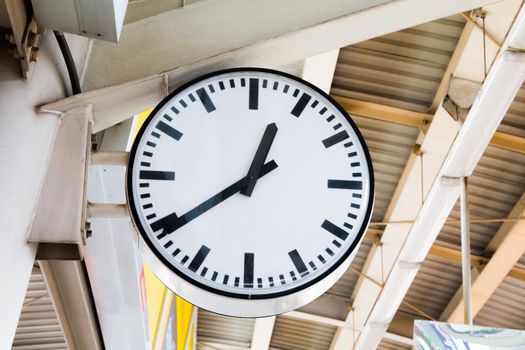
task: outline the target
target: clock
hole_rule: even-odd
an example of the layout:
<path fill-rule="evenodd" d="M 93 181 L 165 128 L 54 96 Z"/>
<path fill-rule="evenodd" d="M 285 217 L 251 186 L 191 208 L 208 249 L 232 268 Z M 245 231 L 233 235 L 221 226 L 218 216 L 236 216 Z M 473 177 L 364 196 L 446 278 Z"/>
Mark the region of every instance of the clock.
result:
<path fill-rule="evenodd" d="M 220 71 L 203 76 L 186 84 L 170 94 L 154 109 L 140 130 L 132 147 L 127 173 L 127 194 L 130 211 L 146 261 L 161 281 L 179 296 L 204 309 L 231 316 L 256 317 L 279 314 L 300 307 L 322 294 L 344 273 L 356 253 L 370 219 L 374 195 L 372 163 L 364 140 L 354 122 L 336 102 L 316 87 L 296 77 L 273 70 L 254 68 L 240 68 Z"/>

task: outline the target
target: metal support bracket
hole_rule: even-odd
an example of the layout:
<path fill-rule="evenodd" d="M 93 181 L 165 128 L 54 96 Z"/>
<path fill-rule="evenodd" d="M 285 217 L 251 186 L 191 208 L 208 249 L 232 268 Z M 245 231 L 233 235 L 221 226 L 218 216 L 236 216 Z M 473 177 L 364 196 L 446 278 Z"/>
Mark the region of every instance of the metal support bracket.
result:
<path fill-rule="evenodd" d="M 40 243 L 37 253 L 38 260 L 55 259 L 82 260 L 86 239 L 87 173 L 90 160 L 92 125 L 92 105 L 84 105 L 70 110 L 61 115 L 47 167 L 47 172 L 42 184 L 39 196 L 34 212 L 34 216 L 27 237 L 27 241 Z"/>

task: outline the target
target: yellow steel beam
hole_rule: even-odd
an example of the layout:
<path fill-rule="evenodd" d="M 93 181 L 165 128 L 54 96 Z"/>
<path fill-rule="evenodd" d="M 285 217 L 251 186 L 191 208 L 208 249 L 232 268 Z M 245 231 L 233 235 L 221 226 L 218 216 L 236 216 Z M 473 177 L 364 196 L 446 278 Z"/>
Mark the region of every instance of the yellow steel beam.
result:
<path fill-rule="evenodd" d="M 490 143 L 491 145 L 508 150 L 514 151 L 516 152 L 525 153 L 525 138 L 501 132 L 496 132 Z"/>
<path fill-rule="evenodd" d="M 455 249 L 434 244 L 430 250 L 429 253 L 430 256 L 437 257 L 453 262 L 460 264 L 462 260 L 461 259 L 461 252 Z M 520 280 L 525 281 L 525 269 L 514 266 L 509 271 L 507 275 L 516 278 Z M 491 259 L 481 256 L 471 255 L 471 261 L 472 265 L 477 266 L 483 266 L 489 263 Z"/>
<path fill-rule="evenodd" d="M 432 114 L 417 112 L 395 107 L 380 104 L 372 102 L 364 101 L 336 95 L 331 95 L 349 114 L 359 116 L 370 118 L 423 129 L 426 128 L 432 119 L 433 115 Z"/>
<path fill-rule="evenodd" d="M 349 114 L 378 120 L 390 122 L 402 125 L 419 128 L 425 131 L 433 117 L 433 114 L 417 112 L 395 107 L 350 98 L 336 95 L 331 95 Z M 491 140 L 490 145 L 500 148 L 521 153 L 525 153 L 525 138 L 502 132 L 496 132 Z"/>

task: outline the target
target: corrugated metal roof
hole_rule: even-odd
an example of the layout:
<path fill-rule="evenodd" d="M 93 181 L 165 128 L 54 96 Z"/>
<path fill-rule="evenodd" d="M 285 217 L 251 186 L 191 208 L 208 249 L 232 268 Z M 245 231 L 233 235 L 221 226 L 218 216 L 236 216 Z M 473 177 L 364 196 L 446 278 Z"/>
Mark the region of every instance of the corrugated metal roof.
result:
<path fill-rule="evenodd" d="M 431 105 L 465 24 L 465 20 L 459 14 L 447 18 L 431 22 L 352 45 L 341 49 L 332 86 L 332 93 L 335 94 L 418 111 L 427 111 Z"/>
<path fill-rule="evenodd" d="M 328 350 L 336 330 L 336 327 L 328 326 L 310 322 L 302 321 L 283 316 L 277 316 L 271 341 L 270 346 L 272 348 L 292 350 Z"/>
<path fill-rule="evenodd" d="M 404 300 L 409 303 L 417 307 L 433 317 L 434 319 L 438 319 L 462 283 L 461 265 L 435 257 L 427 256 L 406 295 Z M 420 318 L 426 318 L 422 315 L 418 315 L 417 311 L 402 303 L 400 309 L 417 315 Z"/>
<path fill-rule="evenodd" d="M 408 350 L 412 349 L 412 347 L 408 345 L 395 342 L 385 339 L 383 339 L 377 348 L 377 350 Z"/>
<path fill-rule="evenodd" d="M 251 339 L 254 327 L 255 320 L 248 318 L 238 318 L 219 315 L 199 308 L 198 313 L 197 342 L 199 349 L 216 349 L 219 344 L 221 349 L 248 349 L 251 345 Z"/>
<path fill-rule="evenodd" d="M 344 274 L 325 294 L 337 296 L 345 298 L 351 301 L 352 294 L 359 277 L 359 276 L 356 272 L 349 268 Z M 351 264 L 351 268 L 361 272 L 362 270 L 372 246 L 372 241 L 363 241 L 359 249 L 357 254 Z"/>
<path fill-rule="evenodd" d="M 489 146 L 484 153 L 473 174 L 469 179 L 469 206 L 471 219 L 506 218 L 522 194 L 525 190 L 525 154 L 501 149 Z M 471 246 L 472 254 L 481 255 L 502 223 L 490 223 L 476 224 L 472 223 L 470 227 L 471 231 Z M 446 224 L 436 240 L 441 244 L 460 249 L 460 224 Z M 450 215 L 451 219 L 460 219 L 459 205 L 457 204 Z"/>
<path fill-rule="evenodd" d="M 520 280 L 507 276 L 503 281 L 478 314 L 474 321 L 475 325 L 490 326 L 504 328 L 521 329 L 525 329 L 525 281 Z"/>
<path fill-rule="evenodd" d="M 58 319 L 43 277 L 39 269 L 35 267 L 32 272 L 21 313 L 12 347 L 15 350 L 38 349 L 67 349 L 67 345 Z"/>
<path fill-rule="evenodd" d="M 501 123 L 497 130 L 522 137 L 525 137 L 525 84 L 519 91 Z"/>
<path fill-rule="evenodd" d="M 372 217 L 372 221 L 382 221 L 387 209 L 409 157 L 415 145 L 419 130 L 415 128 L 368 118 L 352 116 L 364 137 L 370 152 L 373 164 L 375 181 L 375 198 L 374 211 Z"/>

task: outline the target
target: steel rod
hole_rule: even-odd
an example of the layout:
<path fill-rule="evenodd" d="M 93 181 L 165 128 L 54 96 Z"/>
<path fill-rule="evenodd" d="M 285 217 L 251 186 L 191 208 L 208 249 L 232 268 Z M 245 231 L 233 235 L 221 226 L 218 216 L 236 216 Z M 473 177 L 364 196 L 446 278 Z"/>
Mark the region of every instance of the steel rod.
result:
<path fill-rule="evenodd" d="M 464 324 L 473 325 L 472 314 L 471 285 L 471 270 L 470 247 L 470 228 L 469 217 L 468 194 L 468 177 L 462 177 L 461 180 L 460 201 L 461 223 L 461 244 L 462 266 L 463 293 L 464 307 Z"/>
<path fill-rule="evenodd" d="M 124 152 L 110 151 L 112 152 L 104 151 L 98 151 L 92 153 L 91 158 L 91 165 L 112 165 L 127 166 L 129 158 L 129 152 Z"/>
<path fill-rule="evenodd" d="M 119 218 L 129 218 L 129 214 L 127 204 L 119 204 L 97 203 L 88 203 L 87 210 L 87 214 L 88 218 L 104 218 L 108 219 Z"/>

